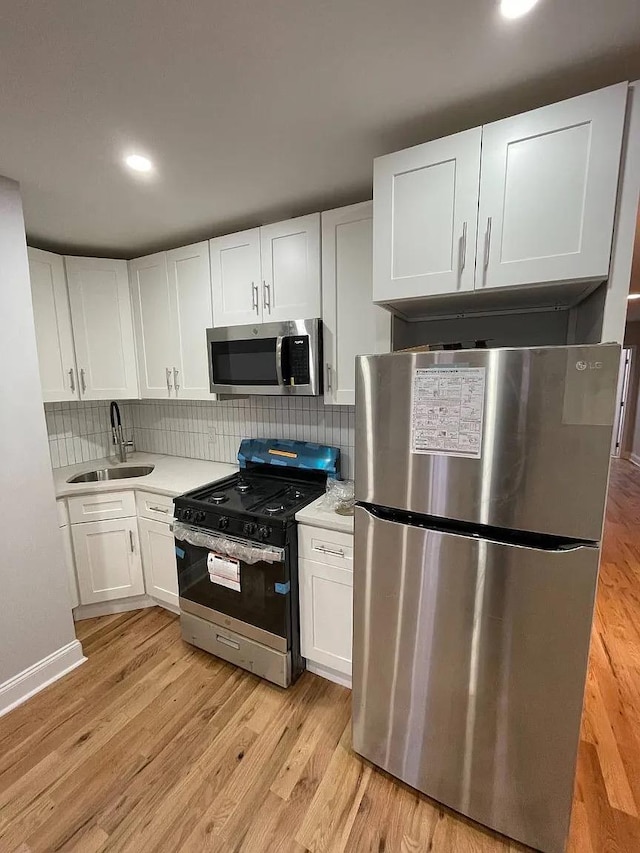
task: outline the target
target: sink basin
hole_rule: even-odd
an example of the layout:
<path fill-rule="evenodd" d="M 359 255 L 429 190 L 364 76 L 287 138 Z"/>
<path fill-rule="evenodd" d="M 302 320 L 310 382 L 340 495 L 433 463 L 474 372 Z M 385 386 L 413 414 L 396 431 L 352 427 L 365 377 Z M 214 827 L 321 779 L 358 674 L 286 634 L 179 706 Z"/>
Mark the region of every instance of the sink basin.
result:
<path fill-rule="evenodd" d="M 108 468 L 90 471 L 70 478 L 66 481 L 69 483 L 79 483 L 105 481 L 146 476 L 152 472 L 155 466 L 151 465 L 144 465 L 142 466 L 133 466 Z"/>

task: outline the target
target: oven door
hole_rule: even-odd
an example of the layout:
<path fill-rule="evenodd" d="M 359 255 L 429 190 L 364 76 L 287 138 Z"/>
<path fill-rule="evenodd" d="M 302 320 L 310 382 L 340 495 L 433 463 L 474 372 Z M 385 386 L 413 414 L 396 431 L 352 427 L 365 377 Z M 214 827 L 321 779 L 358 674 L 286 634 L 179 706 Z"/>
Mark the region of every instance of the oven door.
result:
<path fill-rule="evenodd" d="M 290 578 L 285 548 L 282 560 L 274 562 L 261 559 L 251 562 L 223 553 L 215 548 L 191 543 L 182 538 L 175 538 L 180 604 L 181 610 L 226 628 L 281 652 L 286 652 L 291 646 Z M 260 546 L 252 547 L 252 543 L 245 543 L 254 560 Z"/>
<path fill-rule="evenodd" d="M 208 329 L 207 334 L 208 359 L 211 392 L 225 394 L 300 395 L 310 396 L 319 394 L 321 390 L 321 369 L 320 320 L 303 320 L 286 322 Z"/>

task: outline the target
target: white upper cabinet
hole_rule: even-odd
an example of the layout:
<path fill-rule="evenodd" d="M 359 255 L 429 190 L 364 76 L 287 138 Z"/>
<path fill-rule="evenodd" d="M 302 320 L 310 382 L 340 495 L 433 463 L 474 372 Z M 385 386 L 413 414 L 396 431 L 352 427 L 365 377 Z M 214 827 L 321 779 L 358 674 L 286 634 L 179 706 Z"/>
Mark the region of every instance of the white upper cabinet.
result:
<path fill-rule="evenodd" d="M 64 262 L 61 256 L 29 247 L 28 251 L 32 298 L 43 402 L 79 400 L 79 393 L 71 319 Z"/>
<path fill-rule="evenodd" d="M 209 240 L 213 305 L 213 325 L 219 327 L 248 324 L 262 321 L 262 289 L 260 247 L 260 229 L 257 228 Z"/>
<path fill-rule="evenodd" d="M 485 126 L 483 130 L 476 287 L 496 287 L 570 280 L 604 279 L 608 276 L 627 91 L 627 84 L 623 83 Z"/>
<path fill-rule="evenodd" d="M 167 266 L 167 254 L 162 252 L 128 262 L 136 337 L 140 394 L 142 398 L 159 398 L 172 396 L 173 388 L 173 368 L 175 361 L 172 308 Z"/>
<path fill-rule="evenodd" d="M 379 302 L 472 290 L 474 286 L 474 269 L 482 129 L 477 128 L 430 142 L 374 160 L 374 299 Z"/>
<path fill-rule="evenodd" d="M 201 243 L 129 261 L 129 269 L 136 334 L 136 339 L 141 397 L 148 398 L 212 399 L 209 389 L 206 340 L 206 330 L 212 322 L 211 291 L 208 242 Z"/>
<path fill-rule="evenodd" d="M 482 289 L 607 279 L 609 267 L 628 86 L 624 83 L 376 159 L 374 166 L 374 301 L 386 303 Z"/>
<path fill-rule="evenodd" d="M 255 323 L 317 318 L 321 315 L 320 257 L 320 213 L 294 219 L 213 239 L 209 242 L 213 301 L 213 326 L 220 327 Z"/>
<path fill-rule="evenodd" d="M 212 292 L 210 276 L 209 251 L 206 241 L 167 252 L 167 264 L 176 353 L 173 369 L 174 390 L 177 397 L 188 399 L 212 399 L 209 387 L 206 335 L 206 330 L 212 326 Z"/>
<path fill-rule="evenodd" d="M 322 302 L 324 329 L 325 378 L 325 404 L 355 404 L 355 359 L 357 355 L 389 352 L 391 314 L 373 304 L 372 279 L 373 232 L 373 205 L 371 201 L 322 213 Z"/>
<path fill-rule="evenodd" d="M 82 399 L 137 398 L 138 392 L 134 337 L 126 261 L 95 258 L 66 257 L 66 267 L 80 389 Z"/>
<path fill-rule="evenodd" d="M 321 317 L 320 274 L 320 213 L 306 216 L 262 227 L 260 233 L 262 277 L 262 314 L 264 322 L 317 318 Z"/>

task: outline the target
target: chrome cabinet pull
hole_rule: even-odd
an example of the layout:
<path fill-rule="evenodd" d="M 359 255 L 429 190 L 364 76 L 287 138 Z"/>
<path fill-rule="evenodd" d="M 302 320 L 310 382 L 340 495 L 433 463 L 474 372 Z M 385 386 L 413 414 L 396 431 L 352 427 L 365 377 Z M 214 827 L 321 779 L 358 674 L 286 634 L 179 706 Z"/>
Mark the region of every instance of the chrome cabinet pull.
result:
<path fill-rule="evenodd" d="M 271 285 L 267 282 L 263 280 L 263 304 L 265 309 L 267 309 L 271 314 Z"/>
<path fill-rule="evenodd" d="M 317 550 L 324 554 L 336 556 L 343 558 L 345 557 L 344 550 L 334 550 L 326 548 L 323 546 L 317 546 Z"/>
<path fill-rule="evenodd" d="M 492 221 L 492 217 L 488 217 L 485 238 L 484 268 L 486 270 L 489 264 L 490 248 L 491 239 Z"/>
<path fill-rule="evenodd" d="M 168 392 L 170 394 L 172 389 L 171 378 L 172 377 L 171 368 L 167 367 L 166 370 L 166 380 Z"/>
<path fill-rule="evenodd" d="M 327 378 L 327 390 L 331 391 L 333 390 L 332 385 L 332 369 L 331 364 L 327 362 L 326 364 Z"/>
<path fill-rule="evenodd" d="M 173 370 L 174 387 L 176 392 L 177 393 L 180 387 L 178 380 L 178 377 L 179 373 L 178 369 L 174 367 Z"/>
<path fill-rule="evenodd" d="M 148 510 L 166 514 L 169 512 L 169 509 L 165 507 L 153 506 L 150 505 Z"/>
<path fill-rule="evenodd" d="M 466 265 L 467 234 L 467 220 L 463 224 L 462 237 L 461 235 L 460 246 L 459 271 L 461 275 Z"/>
<path fill-rule="evenodd" d="M 85 371 L 83 367 L 80 370 L 80 377 L 81 389 L 84 394 L 86 391 Z"/>
<path fill-rule="evenodd" d="M 134 540 L 133 531 L 129 529 L 130 544 L 131 552 L 134 553 L 135 551 Z"/>
<path fill-rule="evenodd" d="M 259 305 L 258 286 L 255 282 L 251 281 L 252 291 L 252 307 L 256 312 L 256 314 L 259 314 Z"/>
<path fill-rule="evenodd" d="M 70 380 L 70 389 L 72 393 L 75 393 L 75 388 L 74 371 L 72 367 L 68 372 Z"/>

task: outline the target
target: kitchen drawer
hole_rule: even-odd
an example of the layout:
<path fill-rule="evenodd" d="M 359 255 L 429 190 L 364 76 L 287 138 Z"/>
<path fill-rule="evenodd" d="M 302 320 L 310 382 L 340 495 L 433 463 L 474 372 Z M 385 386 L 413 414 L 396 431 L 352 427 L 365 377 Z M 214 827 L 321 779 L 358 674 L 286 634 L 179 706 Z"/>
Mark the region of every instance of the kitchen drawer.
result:
<path fill-rule="evenodd" d="M 172 521 L 174 508 L 173 499 L 169 497 L 155 494 L 149 492 L 137 491 L 136 496 L 137 514 L 140 517 L 163 522 L 168 522 Z"/>
<path fill-rule="evenodd" d="M 68 501 L 69 517 L 72 524 L 127 517 L 136 515 L 136 504 L 133 490 L 121 492 L 105 492 L 69 497 Z"/>
<path fill-rule="evenodd" d="M 56 502 L 56 506 L 57 510 L 59 527 L 65 526 L 69 524 L 69 515 L 67 507 L 66 499 L 58 499 Z"/>
<path fill-rule="evenodd" d="M 313 560 L 317 562 L 351 571 L 353 560 L 353 535 L 336 531 L 332 531 L 309 526 L 302 525 L 298 527 L 299 535 L 299 557 Z"/>

